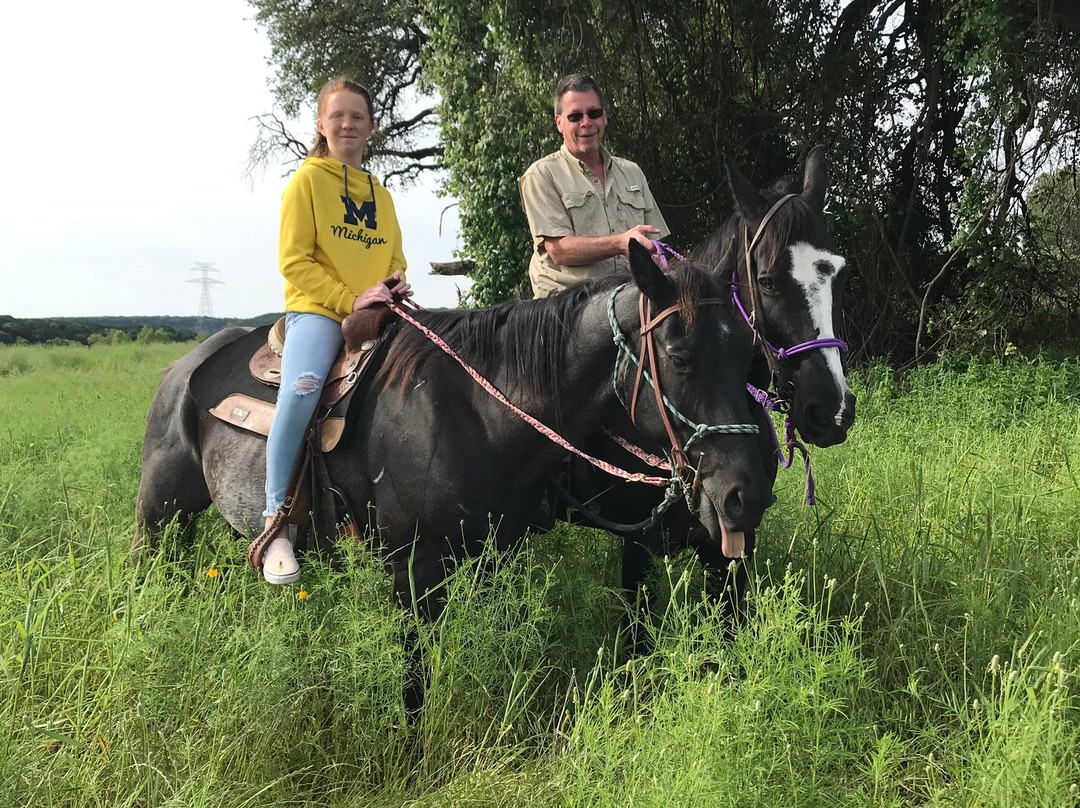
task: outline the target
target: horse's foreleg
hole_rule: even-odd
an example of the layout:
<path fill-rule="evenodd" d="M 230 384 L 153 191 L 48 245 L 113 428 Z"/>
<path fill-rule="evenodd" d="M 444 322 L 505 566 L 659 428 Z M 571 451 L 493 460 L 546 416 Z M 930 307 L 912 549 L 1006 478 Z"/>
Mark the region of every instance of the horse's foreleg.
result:
<path fill-rule="evenodd" d="M 390 554 L 389 565 L 393 579 L 393 594 L 399 604 L 413 613 L 421 620 L 428 622 L 438 619 L 445 605 L 445 581 L 446 573 L 442 557 L 438 548 L 426 548 L 419 540 Z M 416 716 L 422 708 L 429 679 L 423 647 L 418 637 L 414 633 L 410 653 L 403 698 L 408 715 Z"/>
<path fill-rule="evenodd" d="M 632 654 L 637 655 L 648 653 L 651 649 L 651 639 L 645 627 L 649 619 L 649 609 L 648 598 L 642 587 L 645 575 L 653 561 L 654 556 L 659 549 L 659 544 L 639 534 L 624 537 L 622 561 L 622 586 L 628 607 L 623 619 L 629 649 Z"/>

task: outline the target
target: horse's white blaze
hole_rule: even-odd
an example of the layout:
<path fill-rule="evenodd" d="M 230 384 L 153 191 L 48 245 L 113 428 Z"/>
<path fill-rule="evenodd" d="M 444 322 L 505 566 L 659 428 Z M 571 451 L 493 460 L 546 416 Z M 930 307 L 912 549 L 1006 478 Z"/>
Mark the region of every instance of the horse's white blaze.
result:
<path fill-rule="evenodd" d="M 790 247 L 792 275 L 803 291 L 811 318 L 819 339 L 836 337 L 833 330 L 833 281 L 846 263 L 846 259 L 836 254 L 821 250 L 805 242 L 800 242 Z M 838 388 L 842 392 L 840 409 L 834 416 L 837 424 L 841 424 L 846 404 L 845 398 L 849 390 L 842 368 L 839 348 L 826 348 L 822 350 L 828 367 Z"/>

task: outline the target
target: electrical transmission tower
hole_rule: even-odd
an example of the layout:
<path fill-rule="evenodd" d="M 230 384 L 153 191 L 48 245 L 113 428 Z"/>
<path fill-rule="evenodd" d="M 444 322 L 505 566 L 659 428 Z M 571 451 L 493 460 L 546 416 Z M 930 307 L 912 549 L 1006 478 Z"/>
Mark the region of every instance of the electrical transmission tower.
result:
<path fill-rule="evenodd" d="M 188 271 L 199 273 L 198 277 L 190 279 L 185 282 L 201 284 L 201 292 L 196 327 L 198 333 L 204 333 L 208 331 L 208 320 L 213 317 L 213 310 L 210 293 L 212 285 L 224 285 L 224 282 L 212 276 L 211 273 L 221 274 L 211 263 L 197 262 L 195 266 Z"/>

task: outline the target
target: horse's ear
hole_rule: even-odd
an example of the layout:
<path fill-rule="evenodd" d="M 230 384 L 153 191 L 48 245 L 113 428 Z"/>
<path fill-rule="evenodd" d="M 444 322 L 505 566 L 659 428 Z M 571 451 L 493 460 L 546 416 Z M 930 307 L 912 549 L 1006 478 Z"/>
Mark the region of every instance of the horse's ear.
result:
<path fill-rule="evenodd" d="M 673 284 L 653 260 L 650 251 L 632 238 L 629 242 L 629 270 L 634 281 L 639 290 L 651 301 L 659 303 L 661 293 Z"/>
<path fill-rule="evenodd" d="M 744 219 L 756 225 L 764 216 L 768 206 L 765 200 L 754 186 L 730 159 L 725 158 L 725 164 L 730 188 L 738 210 Z"/>
<path fill-rule="evenodd" d="M 804 169 L 802 198 L 819 217 L 823 212 L 827 182 L 827 173 L 824 146 L 819 145 L 812 149 L 807 156 Z"/>

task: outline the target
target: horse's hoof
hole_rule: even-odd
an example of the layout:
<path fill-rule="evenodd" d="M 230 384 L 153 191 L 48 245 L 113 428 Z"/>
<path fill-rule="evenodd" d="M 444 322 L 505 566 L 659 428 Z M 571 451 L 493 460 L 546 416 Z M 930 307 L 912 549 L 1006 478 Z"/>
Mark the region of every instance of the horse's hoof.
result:
<path fill-rule="evenodd" d="M 287 584 L 292 583 L 299 579 L 300 573 L 299 565 L 295 557 L 290 539 L 286 536 L 279 536 L 272 541 L 267 549 L 263 559 L 263 577 L 270 584 Z"/>

